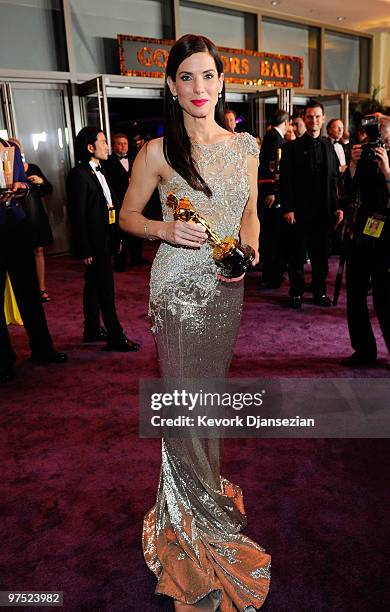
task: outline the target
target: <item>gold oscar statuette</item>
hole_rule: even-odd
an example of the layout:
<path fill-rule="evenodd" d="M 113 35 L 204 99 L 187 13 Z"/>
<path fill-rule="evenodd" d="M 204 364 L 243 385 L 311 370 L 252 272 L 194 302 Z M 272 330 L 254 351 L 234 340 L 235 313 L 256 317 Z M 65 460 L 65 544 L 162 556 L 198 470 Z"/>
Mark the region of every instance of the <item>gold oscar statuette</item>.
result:
<path fill-rule="evenodd" d="M 166 203 L 173 211 L 174 219 L 198 224 L 204 229 L 207 235 L 207 241 L 212 247 L 212 256 L 216 263 L 221 269 L 221 274 L 228 278 L 235 278 L 240 276 L 245 272 L 255 256 L 254 249 L 248 245 L 241 245 L 238 240 L 231 236 L 220 239 L 200 213 L 196 211 L 188 198 L 184 197 L 179 199 L 175 194 L 169 192 Z"/>

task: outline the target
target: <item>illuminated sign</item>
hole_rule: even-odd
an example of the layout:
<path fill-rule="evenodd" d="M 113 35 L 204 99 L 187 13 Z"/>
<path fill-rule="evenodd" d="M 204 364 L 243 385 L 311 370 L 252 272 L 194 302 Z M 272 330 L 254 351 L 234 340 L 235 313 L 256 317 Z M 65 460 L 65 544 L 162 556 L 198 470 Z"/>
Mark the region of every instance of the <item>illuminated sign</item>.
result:
<path fill-rule="evenodd" d="M 225 81 L 229 83 L 237 83 L 251 85 L 282 87 L 303 87 L 303 59 L 299 57 L 273 54 L 248 50 L 241 50 L 217 47 L 224 66 Z M 123 35 L 118 35 L 121 74 L 127 76 L 138 76 L 156 78 L 161 78 L 165 76 L 165 69 L 170 49 L 175 41 Z"/>

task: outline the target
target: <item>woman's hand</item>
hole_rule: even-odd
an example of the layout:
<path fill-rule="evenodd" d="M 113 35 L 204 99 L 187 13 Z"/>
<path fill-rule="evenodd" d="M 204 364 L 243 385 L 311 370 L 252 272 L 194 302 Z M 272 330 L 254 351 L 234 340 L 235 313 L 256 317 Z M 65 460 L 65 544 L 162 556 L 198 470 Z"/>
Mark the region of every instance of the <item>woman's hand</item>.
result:
<path fill-rule="evenodd" d="M 296 223 L 295 214 L 294 212 L 288 212 L 283 215 L 283 217 L 287 223 L 291 225 Z"/>
<path fill-rule="evenodd" d="M 238 282 L 242 280 L 244 278 L 245 274 L 245 273 L 238 277 L 232 278 L 228 278 L 224 276 L 221 274 L 217 273 L 217 279 L 223 282 L 230 283 Z M 251 266 L 254 267 L 258 264 L 259 260 L 259 251 L 255 250 L 255 256 L 252 262 L 251 261 Z"/>
<path fill-rule="evenodd" d="M 39 185 L 43 184 L 44 180 L 40 177 L 36 175 L 32 175 L 27 178 L 33 183 Z"/>
<path fill-rule="evenodd" d="M 205 243 L 207 239 L 207 235 L 202 227 L 194 223 L 177 220 L 178 221 L 165 222 L 158 234 L 161 239 L 174 245 L 182 246 L 186 246 L 199 249 L 201 245 Z"/>

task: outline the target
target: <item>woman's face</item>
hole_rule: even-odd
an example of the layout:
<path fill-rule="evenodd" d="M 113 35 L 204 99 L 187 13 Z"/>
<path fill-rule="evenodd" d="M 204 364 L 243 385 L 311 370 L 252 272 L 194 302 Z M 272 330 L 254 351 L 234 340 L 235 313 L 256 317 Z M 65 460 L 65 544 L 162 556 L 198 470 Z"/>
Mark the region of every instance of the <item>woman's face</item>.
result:
<path fill-rule="evenodd" d="M 172 95 L 178 97 L 177 101 L 185 113 L 197 118 L 205 117 L 214 112 L 215 107 L 218 101 L 218 95 L 222 91 L 223 83 L 223 74 L 218 76 L 217 69 L 213 57 L 207 52 L 199 52 L 192 55 L 184 60 L 179 66 L 176 75 L 175 82 L 169 76 L 167 80 Z"/>

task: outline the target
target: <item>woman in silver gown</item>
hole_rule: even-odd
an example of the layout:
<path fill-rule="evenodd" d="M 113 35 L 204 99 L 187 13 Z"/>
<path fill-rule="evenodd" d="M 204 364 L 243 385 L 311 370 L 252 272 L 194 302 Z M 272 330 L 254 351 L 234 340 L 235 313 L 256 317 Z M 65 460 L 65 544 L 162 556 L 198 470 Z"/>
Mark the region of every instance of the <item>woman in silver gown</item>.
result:
<path fill-rule="evenodd" d="M 162 241 L 152 267 L 149 310 L 163 378 L 225 378 L 231 360 L 240 320 L 243 294 L 243 278 L 228 280 L 218 274 L 204 230 L 195 224 L 173 219 L 172 211 L 166 204 L 167 194 L 172 191 L 178 198 L 186 196 L 219 236 L 239 236 L 242 243 L 251 245 L 256 251 L 255 265 L 258 260 L 257 175 L 258 147 L 255 139 L 248 134 L 233 134 L 224 128 L 224 97 L 223 66 L 213 43 L 203 36 L 187 35 L 177 41 L 170 52 L 166 73 L 166 124 L 164 138 L 158 138 L 145 145 L 135 160 L 130 184 L 120 215 L 121 228 L 133 234 Z M 143 546 L 146 563 L 159 579 L 156 592 L 173 597 L 176 612 L 195 610 L 230 612 L 254 611 L 262 606 L 268 592 L 270 575 L 270 558 L 261 547 L 240 533 L 246 522 L 241 490 L 220 475 L 220 441 L 215 440 L 165 438 L 162 442 L 162 464 L 156 504 L 144 518 Z M 144 206 L 158 185 L 163 211 L 163 221 L 150 221 L 143 216 Z"/>

